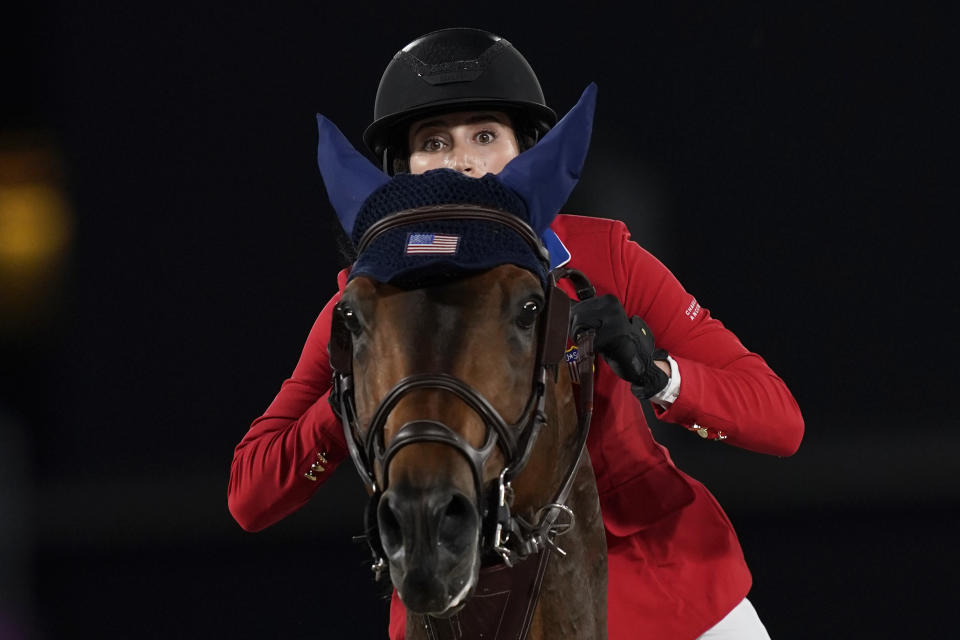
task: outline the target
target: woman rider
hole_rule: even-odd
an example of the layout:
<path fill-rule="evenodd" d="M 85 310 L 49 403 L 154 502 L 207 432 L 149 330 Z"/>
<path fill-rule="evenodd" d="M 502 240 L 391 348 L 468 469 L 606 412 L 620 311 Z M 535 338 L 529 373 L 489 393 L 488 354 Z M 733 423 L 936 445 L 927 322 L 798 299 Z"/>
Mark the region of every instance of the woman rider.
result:
<path fill-rule="evenodd" d="M 545 238 L 555 266 L 564 263 L 587 274 L 599 295 L 574 306 L 571 317 L 573 331 L 587 326 L 597 330 L 596 347 L 603 360 L 597 363 L 595 406 L 588 448 L 596 475 L 608 545 L 609 584 L 608 597 L 609 638 L 769 638 L 747 595 L 753 582 L 735 533 L 717 501 L 703 485 L 675 467 L 666 449 L 654 441 L 640 404 L 649 400 L 659 420 L 680 425 L 708 439 L 783 457 L 796 452 L 803 434 L 803 420 L 791 392 L 760 356 L 751 352 L 682 286 L 663 264 L 632 240 L 623 222 L 560 214 L 551 227 L 555 237 Z M 374 122 L 364 131 L 364 141 L 386 171 L 419 173 L 445 167 L 473 177 L 499 172 L 508 161 L 533 144 L 556 122 L 556 114 L 546 106 L 538 80 L 524 57 L 505 39 L 477 29 L 443 29 L 418 38 L 400 50 L 386 68 L 377 93 Z M 265 528 L 302 506 L 347 453 L 342 428 L 329 407 L 330 368 L 327 353 L 332 312 L 339 293 L 324 307 L 311 331 L 298 364 L 264 415 L 256 420 L 235 450 L 228 494 L 229 509 L 243 528 L 253 531 Z M 390 638 L 404 637 L 405 613 L 395 595 L 391 612 Z M 343 270 L 337 280 L 342 291 L 349 269 Z"/>

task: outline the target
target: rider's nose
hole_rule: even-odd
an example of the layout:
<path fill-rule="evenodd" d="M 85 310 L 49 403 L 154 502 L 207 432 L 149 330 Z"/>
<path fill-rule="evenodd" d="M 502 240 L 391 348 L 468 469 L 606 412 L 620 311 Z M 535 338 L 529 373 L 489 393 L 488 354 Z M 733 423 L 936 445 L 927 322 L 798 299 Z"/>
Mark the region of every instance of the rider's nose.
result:
<path fill-rule="evenodd" d="M 474 163 L 470 156 L 461 151 L 455 151 L 451 154 L 450 167 L 451 168 L 466 175 L 471 175 L 474 170 Z"/>

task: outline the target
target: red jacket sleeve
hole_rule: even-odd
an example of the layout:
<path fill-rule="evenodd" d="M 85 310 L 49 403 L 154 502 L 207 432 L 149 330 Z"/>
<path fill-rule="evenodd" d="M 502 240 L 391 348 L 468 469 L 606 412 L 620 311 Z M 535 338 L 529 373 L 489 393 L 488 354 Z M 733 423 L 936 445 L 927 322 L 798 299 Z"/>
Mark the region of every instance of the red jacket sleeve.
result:
<path fill-rule="evenodd" d="M 736 336 L 710 315 L 659 260 L 630 239 L 629 231 L 623 223 L 618 222 L 611 227 L 611 255 L 613 269 L 627 314 L 641 316 L 652 329 L 658 347 L 665 349 L 677 362 L 681 383 L 678 399 L 666 411 L 654 403 L 656 416 L 663 421 L 705 429 L 711 438 L 725 436 L 727 443 L 762 453 L 784 456 L 792 454 L 798 449 L 805 427 L 798 405 L 785 384 L 760 356 L 746 349 Z"/>
<path fill-rule="evenodd" d="M 234 451 L 228 490 L 228 507 L 234 518 L 246 531 L 258 531 L 278 521 L 303 505 L 348 453 L 341 425 L 327 401 L 331 384 L 331 372 L 327 350 L 333 309 L 340 297 L 339 292 L 324 307 L 313 326 L 292 376 L 282 384 L 280 391 L 264 414 L 254 422 Z M 318 452 L 328 460 L 324 472 L 316 472 L 317 481 L 311 481 L 304 475 L 316 460 Z"/>

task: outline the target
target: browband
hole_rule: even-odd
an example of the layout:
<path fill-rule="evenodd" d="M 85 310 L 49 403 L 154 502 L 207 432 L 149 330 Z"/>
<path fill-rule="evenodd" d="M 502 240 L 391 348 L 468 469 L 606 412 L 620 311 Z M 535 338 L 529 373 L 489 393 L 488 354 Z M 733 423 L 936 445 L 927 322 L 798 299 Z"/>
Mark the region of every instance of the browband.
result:
<path fill-rule="evenodd" d="M 434 220 L 474 220 L 498 223 L 508 227 L 522 237 L 549 271 L 549 255 L 541 240 L 530 226 L 515 215 L 499 210 L 471 204 L 445 204 L 419 207 L 398 212 L 385 217 L 375 222 L 365 231 L 356 247 L 357 255 L 361 253 L 380 235 L 399 226 Z"/>

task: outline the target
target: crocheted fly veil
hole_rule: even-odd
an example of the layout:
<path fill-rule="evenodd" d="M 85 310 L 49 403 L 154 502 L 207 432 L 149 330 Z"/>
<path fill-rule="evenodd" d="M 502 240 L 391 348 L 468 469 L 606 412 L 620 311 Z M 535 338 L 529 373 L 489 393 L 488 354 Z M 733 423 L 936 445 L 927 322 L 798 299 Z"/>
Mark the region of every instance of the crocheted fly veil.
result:
<path fill-rule="evenodd" d="M 596 84 L 590 83 L 575 106 L 535 146 L 512 159 L 500 173 L 471 178 L 449 169 L 436 169 L 419 175 L 403 174 L 390 178 L 357 151 L 331 121 L 317 115 L 319 132 L 318 163 L 329 198 L 342 225 L 360 252 L 350 271 L 350 278 L 361 276 L 406 287 L 422 286 L 434 280 L 452 278 L 510 263 L 534 272 L 546 286 L 547 272 L 569 260 L 569 255 L 549 226 L 579 180 L 589 145 L 596 97 Z M 499 222 L 469 217 L 471 209 L 507 212 L 529 226 L 540 242 L 535 249 L 517 230 Z M 466 217 L 456 216 L 424 219 L 417 213 L 440 207 L 467 213 Z M 362 243 L 371 227 L 382 226 L 387 218 L 397 223 L 368 242 Z"/>

